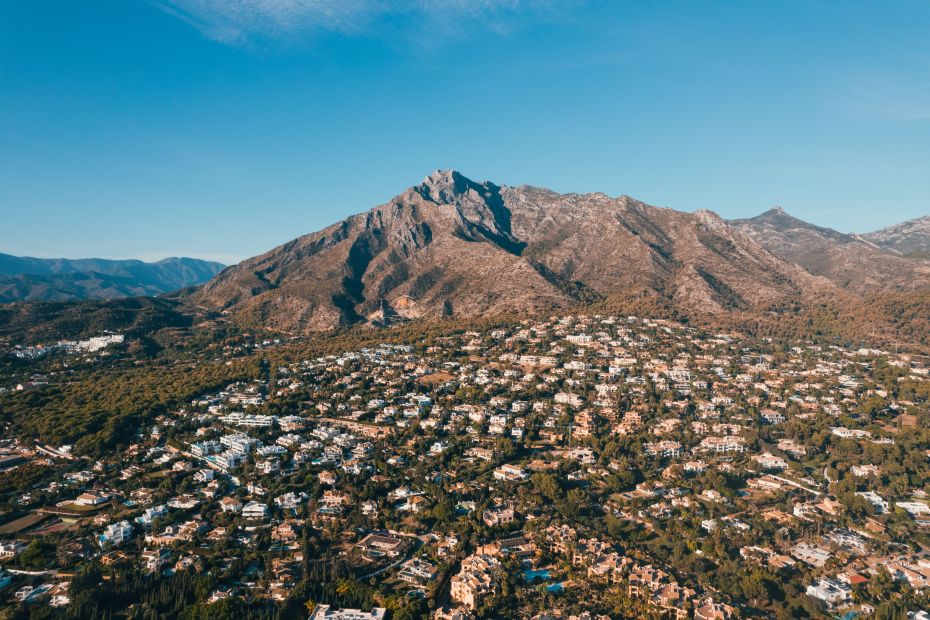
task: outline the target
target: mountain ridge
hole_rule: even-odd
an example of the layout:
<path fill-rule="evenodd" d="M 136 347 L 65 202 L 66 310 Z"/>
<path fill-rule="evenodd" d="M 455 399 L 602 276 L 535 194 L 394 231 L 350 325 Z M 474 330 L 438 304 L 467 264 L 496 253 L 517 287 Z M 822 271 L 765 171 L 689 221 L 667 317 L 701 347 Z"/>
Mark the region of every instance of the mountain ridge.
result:
<path fill-rule="evenodd" d="M 780 208 L 774 208 L 751 218 L 730 220 L 731 225 L 748 235 L 774 254 L 803 268 L 814 275 L 824 276 L 842 288 L 860 294 L 883 290 L 912 290 L 930 287 L 930 261 L 908 258 L 879 246 L 865 236 L 842 233 L 832 229 L 815 225 L 796 218 Z"/>
<path fill-rule="evenodd" d="M 82 259 L 44 259 L 0 254 L 0 303 L 31 301 L 70 301 L 92 299 L 109 299 L 157 295 L 201 284 L 219 273 L 225 267 L 219 263 L 183 257 L 171 257 L 150 263 L 138 260 Z"/>
<path fill-rule="evenodd" d="M 875 231 L 864 234 L 863 237 L 888 250 L 892 250 L 901 254 L 926 258 L 930 258 L 930 215 L 910 220 Z"/>
<path fill-rule="evenodd" d="M 562 311 L 629 313 L 739 330 L 761 336 L 876 338 L 930 348 L 930 262 L 884 248 L 863 235 L 847 234 L 798 220 L 779 207 L 750 218 L 727 221 L 709 209 L 687 212 L 652 206 L 625 195 L 612 197 L 600 192 L 562 194 L 546 188 L 478 182 L 449 170 L 435 172 L 386 202 L 222 270 L 203 285 L 149 298 L 132 297 L 124 304 L 72 306 L 70 302 L 21 307 L 7 332 L 12 339 L 29 327 L 30 338 L 47 337 L 54 329 L 38 329 L 37 321 L 80 327 L 84 314 L 95 313 L 87 328 L 197 324 L 208 316 L 244 327 L 298 335 L 360 325 L 388 326 L 407 321 L 503 319 Z M 97 288 L 120 285 L 120 276 L 58 273 L 55 279 L 95 279 Z M 145 298 L 165 303 L 132 305 Z"/>
<path fill-rule="evenodd" d="M 308 332 L 367 322 L 378 322 L 385 307 L 405 319 L 482 315 L 516 309 L 531 312 L 602 300 L 620 294 L 659 294 L 680 305 L 704 307 L 708 312 L 763 311 L 812 301 L 820 295 L 842 296 L 846 293 L 828 281 L 776 256 L 711 211 L 688 213 L 648 205 L 627 196 L 612 198 L 602 193 L 560 194 L 544 188 L 476 182 L 455 171 L 437 171 L 389 201 L 228 268 L 191 296 L 200 305 L 290 332 Z"/>

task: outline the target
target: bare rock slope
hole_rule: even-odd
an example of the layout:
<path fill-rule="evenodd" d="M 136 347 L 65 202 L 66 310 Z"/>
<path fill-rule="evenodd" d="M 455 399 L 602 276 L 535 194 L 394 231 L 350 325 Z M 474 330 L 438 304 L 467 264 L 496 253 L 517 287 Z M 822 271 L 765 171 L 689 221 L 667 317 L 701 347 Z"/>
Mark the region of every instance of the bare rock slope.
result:
<path fill-rule="evenodd" d="M 601 194 L 560 194 L 536 187 L 509 187 L 475 182 L 454 171 L 438 171 L 386 203 L 226 269 L 194 294 L 193 303 L 289 332 L 305 332 L 364 322 L 403 318 L 458 316 L 472 317 L 516 311 L 533 312 L 611 298 L 654 294 L 678 306 L 696 308 L 708 313 L 771 311 L 845 294 L 831 282 L 777 256 L 747 234 L 708 211 L 688 213 L 650 206 L 625 196 L 614 198 Z"/>

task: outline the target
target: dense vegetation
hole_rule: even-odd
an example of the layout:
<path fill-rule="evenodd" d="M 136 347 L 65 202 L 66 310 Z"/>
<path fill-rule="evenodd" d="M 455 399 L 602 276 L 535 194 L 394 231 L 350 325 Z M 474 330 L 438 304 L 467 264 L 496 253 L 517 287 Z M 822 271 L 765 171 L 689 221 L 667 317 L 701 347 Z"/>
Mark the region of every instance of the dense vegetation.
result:
<path fill-rule="evenodd" d="M 5 340 L 12 344 L 31 344 L 68 339 L 77 339 L 98 335 L 105 331 L 117 331 L 130 335 L 144 335 L 167 327 L 191 327 L 193 320 L 191 316 L 180 311 L 178 302 L 165 298 L 136 297 L 127 299 L 71 302 L 45 302 L 0 304 L 0 341 Z"/>
<path fill-rule="evenodd" d="M 17 435 L 59 445 L 73 443 L 76 453 L 102 455 L 125 444 L 148 421 L 172 407 L 181 406 L 204 391 L 221 387 L 232 381 L 257 376 L 258 368 L 253 358 L 243 358 L 227 362 L 153 363 L 116 372 L 111 369 L 93 370 L 70 382 L 57 383 L 31 390 L 0 395 L 0 418 L 10 422 Z"/>

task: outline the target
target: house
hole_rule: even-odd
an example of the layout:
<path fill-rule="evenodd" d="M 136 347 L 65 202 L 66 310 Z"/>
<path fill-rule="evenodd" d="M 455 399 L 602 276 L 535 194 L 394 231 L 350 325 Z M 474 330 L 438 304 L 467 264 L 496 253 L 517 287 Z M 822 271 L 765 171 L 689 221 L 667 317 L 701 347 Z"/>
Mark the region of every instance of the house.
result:
<path fill-rule="evenodd" d="M 159 549 L 155 550 L 144 550 L 141 556 L 141 562 L 146 572 L 152 573 L 158 571 L 168 560 L 170 553 L 165 549 Z"/>
<path fill-rule="evenodd" d="M 438 573 L 438 568 L 433 564 L 424 560 L 416 558 L 413 558 L 403 563 L 397 577 L 402 580 L 415 585 L 424 585 L 434 579 Z"/>
<path fill-rule="evenodd" d="M 387 610 L 384 608 L 373 608 L 371 612 L 367 612 L 357 609 L 353 609 L 345 608 L 337 610 L 333 610 L 330 605 L 319 604 L 315 607 L 308 620 L 384 620 Z"/>
<path fill-rule="evenodd" d="M 672 458 L 680 456 L 682 452 L 682 447 L 679 442 L 670 440 L 665 440 L 657 442 L 647 443 L 644 446 L 645 453 L 650 456 L 664 458 Z"/>
<path fill-rule="evenodd" d="M 752 459 L 758 463 L 763 469 L 785 469 L 788 467 L 788 463 L 782 458 L 774 455 L 769 452 L 766 452 L 761 454 L 752 456 Z"/>
<path fill-rule="evenodd" d="M 406 503 L 398 508 L 400 510 L 406 510 L 416 514 L 424 513 L 429 507 L 430 503 L 428 499 L 420 495 L 416 495 L 409 498 Z"/>
<path fill-rule="evenodd" d="M 351 503 L 351 499 L 348 494 L 332 490 L 328 490 L 323 493 L 320 501 L 323 505 L 332 508 L 340 508 Z"/>
<path fill-rule="evenodd" d="M 705 462 L 701 460 L 687 461 L 683 466 L 684 471 L 690 473 L 703 473 L 708 468 Z"/>
<path fill-rule="evenodd" d="M 101 494 L 91 493 L 83 493 L 74 500 L 75 504 L 82 506 L 98 506 L 105 503 L 109 500 L 109 496 Z"/>
<path fill-rule="evenodd" d="M 498 558 L 507 557 L 512 557 L 524 561 L 531 560 L 536 554 L 537 549 L 535 543 L 522 534 L 499 539 L 487 544 L 476 547 L 476 554 L 481 555 L 487 555 Z"/>
<path fill-rule="evenodd" d="M 702 449 L 716 453 L 725 454 L 733 452 L 739 453 L 745 451 L 745 439 L 740 436 L 725 436 L 719 437 L 714 436 L 704 438 L 699 445 Z"/>
<path fill-rule="evenodd" d="M 738 617 L 736 609 L 726 604 L 720 602 L 716 602 L 711 596 L 696 603 L 693 616 L 695 620 L 727 620 Z"/>
<path fill-rule="evenodd" d="M 832 556 L 830 551 L 821 547 L 807 543 L 799 543 L 792 548 L 791 553 L 792 556 L 810 565 L 818 568 L 824 566 Z"/>
<path fill-rule="evenodd" d="M 747 487 L 759 490 L 765 492 L 779 492 L 787 490 L 787 485 L 781 481 L 769 475 L 766 475 L 761 477 L 746 479 Z"/>
<path fill-rule="evenodd" d="M 494 470 L 493 475 L 494 479 L 515 482 L 526 480 L 528 476 L 527 472 L 522 468 L 518 466 L 509 464 L 504 464 Z"/>
<path fill-rule="evenodd" d="M 0 541 L 0 559 L 9 559 L 13 558 L 23 551 L 26 547 L 25 544 L 17 540 L 8 540 L 6 541 Z"/>
<path fill-rule="evenodd" d="M 496 593 L 499 587 L 498 576 L 501 566 L 499 560 L 486 555 L 471 555 L 462 560 L 460 571 L 451 578 L 451 599 L 470 610 L 475 610 L 485 598 Z"/>
<path fill-rule="evenodd" d="M 488 448 L 478 447 L 473 447 L 466 451 L 466 456 L 474 457 L 486 461 L 492 461 L 494 457 L 494 451 Z M 497 475 L 495 471 L 495 478 L 497 478 Z"/>
<path fill-rule="evenodd" d="M 293 523 L 288 521 L 274 527 L 272 531 L 272 540 L 290 544 L 296 542 L 298 537 L 298 532 Z"/>
<path fill-rule="evenodd" d="M 554 397 L 554 402 L 557 404 L 563 404 L 568 405 L 574 408 L 579 408 L 583 405 L 583 401 L 582 397 L 576 394 L 564 392 L 559 392 Z"/>
<path fill-rule="evenodd" d="M 163 516 L 167 513 L 167 506 L 163 505 L 156 505 L 145 510 L 142 515 L 141 515 L 134 520 L 143 527 L 148 529 L 156 518 Z"/>
<path fill-rule="evenodd" d="M 750 546 L 745 546 L 740 549 L 740 556 L 746 560 L 768 568 L 774 572 L 787 568 L 794 567 L 795 561 L 788 556 L 780 555 L 770 548 L 766 547 Z"/>
<path fill-rule="evenodd" d="M 515 513 L 512 508 L 504 506 L 500 506 L 485 510 L 482 515 L 482 519 L 485 524 L 490 527 L 494 527 L 506 525 L 515 521 Z"/>
<path fill-rule="evenodd" d="M 624 577 L 629 571 L 633 564 L 632 560 L 615 552 L 610 552 L 605 554 L 599 555 L 592 559 L 587 571 L 587 576 L 589 580 L 607 583 L 622 583 Z"/>
<path fill-rule="evenodd" d="M 295 493 L 291 491 L 275 498 L 274 500 L 274 504 L 283 510 L 297 510 L 303 502 L 307 501 L 307 496 L 305 492 Z"/>
<path fill-rule="evenodd" d="M 397 557 L 403 552 L 406 547 L 406 542 L 401 538 L 390 535 L 386 533 L 370 533 L 361 541 L 356 545 L 365 553 L 370 556 L 375 557 L 386 555 L 390 557 Z"/>
<path fill-rule="evenodd" d="M 200 503 L 200 500 L 196 497 L 192 495 L 180 495 L 168 501 L 168 507 L 180 510 L 190 510 L 197 507 Z"/>
<path fill-rule="evenodd" d="M 191 454 L 197 457 L 201 458 L 216 452 L 220 452 L 222 448 L 222 443 L 215 441 L 205 441 L 197 443 L 191 443 Z"/>
<path fill-rule="evenodd" d="M 223 513 L 228 513 L 230 512 L 234 513 L 242 511 L 243 505 L 239 499 L 232 497 L 224 497 L 218 502 Z"/>
<path fill-rule="evenodd" d="M 125 520 L 120 521 L 120 522 L 108 525 L 98 537 L 98 544 L 102 547 L 109 545 L 118 546 L 133 538 L 133 530 L 131 524 Z"/>
<path fill-rule="evenodd" d="M 769 424 L 779 424 L 785 422 L 786 418 L 782 413 L 772 410 L 763 410 L 761 413 L 761 417 L 763 421 Z"/>
<path fill-rule="evenodd" d="M 206 525 L 199 518 L 186 522 L 180 525 L 168 525 L 159 535 L 146 535 L 145 542 L 157 546 L 164 546 L 173 544 L 179 542 L 186 542 L 191 540 L 196 534 L 205 529 Z"/>
<path fill-rule="evenodd" d="M 861 477 L 878 476 L 880 473 L 880 468 L 874 465 L 866 464 L 868 465 L 853 465 L 849 470 L 851 474 L 857 477 Z"/>
<path fill-rule="evenodd" d="M 216 527 L 209 532 L 206 536 L 207 539 L 214 542 L 218 542 L 223 540 L 228 537 L 229 531 L 226 527 Z"/>
<path fill-rule="evenodd" d="M 242 516 L 247 519 L 258 520 L 267 518 L 269 510 L 267 505 L 255 501 L 251 501 L 242 508 Z"/>
<path fill-rule="evenodd" d="M 442 607 L 435 610 L 431 616 L 430 615 L 431 620 L 473 620 L 474 616 L 467 610 L 461 607 L 451 608 Z"/>
<path fill-rule="evenodd" d="M 858 439 L 871 437 L 871 433 L 868 431 L 856 429 L 849 429 L 845 427 L 831 427 L 831 433 L 836 436 L 841 438 Z"/>
<path fill-rule="evenodd" d="M 807 587 L 806 594 L 823 602 L 831 609 L 851 601 L 851 595 L 852 591 L 849 585 L 835 579 L 825 578 L 814 582 Z"/>
<path fill-rule="evenodd" d="M 926 560 L 920 561 L 914 563 L 901 559 L 885 563 L 885 567 L 895 580 L 907 582 L 910 586 L 916 590 L 924 590 L 930 586 L 930 567 Z"/>
<path fill-rule="evenodd" d="M 257 465 L 257 471 L 263 475 L 270 475 L 280 471 L 280 461 L 276 458 L 272 458 L 261 461 Z"/>

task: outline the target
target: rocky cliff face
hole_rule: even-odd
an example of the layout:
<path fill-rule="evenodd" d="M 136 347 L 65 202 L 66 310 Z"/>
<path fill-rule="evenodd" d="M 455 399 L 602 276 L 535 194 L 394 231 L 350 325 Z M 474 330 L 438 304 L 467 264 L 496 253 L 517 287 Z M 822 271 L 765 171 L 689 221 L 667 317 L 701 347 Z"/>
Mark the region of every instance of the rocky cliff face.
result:
<path fill-rule="evenodd" d="M 812 274 L 826 277 L 838 286 L 859 294 L 873 293 L 881 291 L 907 291 L 930 286 L 930 261 L 907 257 L 881 247 L 866 236 L 844 234 L 834 230 L 813 225 L 793 217 L 777 207 L 753 218 L 730 221 L 733 227 L 749 236 L 775 255 L 799 265 Z"/>
<path fill-rule="evenodd" d="M 387 203 L 228 268 L 194 294 L 193 302 L 289 332 L 304 332 L 369 321 L 402 318 L 487 315 L 513 311 L 538 311 L 619 296 L 658 295 L 679 306 L 700 308 L 704 312 L 763 311 L 843 294 L 834 284 L 776 256 L 750 237 L 709 211 L 686 213 L 649 206 L 626 196 L 612 198 L 602 194 L 560 194 L 540 188 L 500 186 L 490 182 L 477 183 L 453 171 L 438 171 Z"/>

